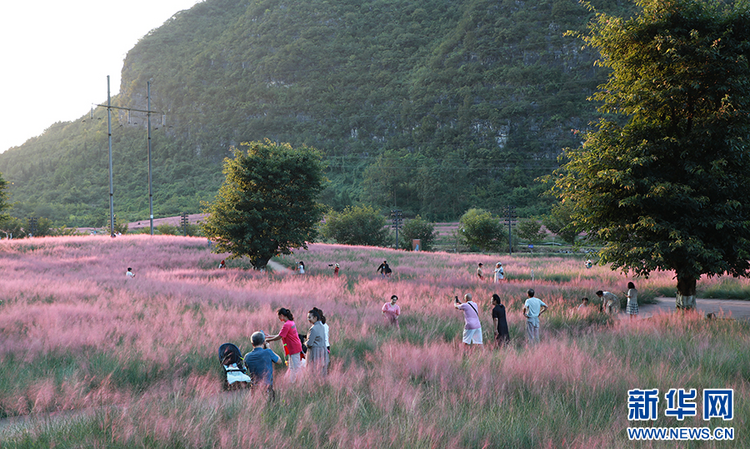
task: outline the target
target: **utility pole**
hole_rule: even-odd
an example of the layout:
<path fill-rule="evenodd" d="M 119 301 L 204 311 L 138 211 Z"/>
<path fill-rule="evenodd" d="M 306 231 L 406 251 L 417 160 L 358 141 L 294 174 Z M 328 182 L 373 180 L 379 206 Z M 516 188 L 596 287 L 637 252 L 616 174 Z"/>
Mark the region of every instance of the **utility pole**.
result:
<path fill-rule="evenodd" d="M 148 129 L 147 133 L 148 145 L 148 170 L 149 192 L 150 227 L 150 234 L 154 236 L 154 227 L 153 222 L 154 218 L 153 211 L 152 179 L 151 145 L 151 125 L 150 86 L 150 80 L 147 83 L 147 115 Z"/>
<path fill-rule="evenodd" d="M 510 206 L 510 205 L 506 207 L 506 218 L 508 226 L 509 234 L 509 255 L 512 255 L 512 222 L 516 217 L 515 210 L 515 206 Z"/>
<path fill-rule="evenodd" d="M 110 210 L 110 236 L 114 237 L 114 224 L 113 191 L 113 171 L 112 148 L 112 139 L 111 116 L 111 111 L 110 78 L 108 74 L 107 79 L 107 106 L 108 128 L 109 165 L 109 176 L 110 192 L 109 196 Z"/>
<path fill-rule="evenodd" d="M 112 109 L 126 110 L 130 114 L 131 111 L 147 113 L 147 118 L 148 124 L 147 129 L 148 157 L 149 200 L 150 214 L 150 234 L 154 235 L 153 217 L 153 209 L 152 174 L 151 151 L 151 122 L 150 117 L 152 113 L 157 113 L 162 114 L 162 121 L 165 121 L 164 114 L 158 111 L 152 111 L 150 105 L 150 81 L 147 82 L 147 110 L 143 110 L 131 108 L 117 107 L 111 105 L 110 85 L 110 77 L 108 74 L 107 79 L 107 105 L 96 104 L 97 107 L 107 107 L 108 127 L 109 155 L 109 171 L 110 193 L 110 235 L 114 237 L 114 229 L 113 184 L 112 138 L 111 113 Z M 93 107 L 92 109 L 92 118 L 93 116 Z"/>
<path fill-rule="evenodd" d="M 183 212 L 181 215 L 181 226 L 183 230 L 183 235 L 186 236 L 188 235 L 188 229 L 189 223 L 188 214 Z"/>
<path fill-rule="evenodd" d="M 399 243 L 398 235 L 399 229 L 401 226 L 403 220 L 402 211 L 397 209 L 391 211 L 392 226 L 396 231 L 396 244 L 395 248 L 398 249 L 398 241 Z"/>

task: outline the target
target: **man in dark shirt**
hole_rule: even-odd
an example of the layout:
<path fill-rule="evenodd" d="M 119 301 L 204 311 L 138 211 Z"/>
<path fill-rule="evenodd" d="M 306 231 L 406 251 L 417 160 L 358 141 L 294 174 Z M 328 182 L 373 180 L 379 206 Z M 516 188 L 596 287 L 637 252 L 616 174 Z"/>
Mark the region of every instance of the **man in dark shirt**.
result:
<path fill-rule="evenodd" d="M 494 326 L 494 332 L 496 341 L 499 346 L 502 346 L 506 344 L 510 341 L 509 335 L 509 331 L 507 323 L 505 306 L 501 304 L 501 300 L 498 294 L 492 294 L 492 305 L 493 303 L 492 315 Z"/>

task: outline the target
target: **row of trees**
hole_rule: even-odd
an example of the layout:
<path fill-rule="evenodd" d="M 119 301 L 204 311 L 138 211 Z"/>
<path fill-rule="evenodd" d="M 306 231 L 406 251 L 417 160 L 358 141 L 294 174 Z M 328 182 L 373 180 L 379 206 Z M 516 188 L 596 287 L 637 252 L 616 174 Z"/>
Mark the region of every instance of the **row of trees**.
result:
<path fill-rule="evenodd" d="M 677 308 L 694 309 L 696 281 L 703 275 L 750 276 L 750 197 L 744 192 L 750 178 L 750 63 L 746 54 L 750 44 L 750 13 L 745 2 L 707 2 L 700 0 L 639 0 L 640 12 L 626 19 L 599 13 L 581 39 L 601 54 L 600 63 L 613 71 L 595 98 L 604 103 L 601 112 L 608 115 L 578 148 L 565 150 L 562 168 L 555 173 L 553 191 L 562 201 L 545 224 L 552 230 L 576 232 L 580 229 L 604 243 L 600 258 L 614 268 L 644 276 L 655 270 L 675 270 L 677 279 Z M 317 233 L 316 224 L 323 214 L 314 197 L 322 188 L 320 159 L 306 156 L 311 153 L 275 146 L 279 153 L 250 149 L 250 160 L 241 154 L 225 163 L 226 180 L 217 203 L 209 208 L 211 222 L 204 229 L 208 235 L 221 240 L 216 250 L 232 252 L 234 256 L 249 255 L 255 267 L 263 267 L 272 256 L 305 245 Z M 328 215 L 322 234 L 351 243 L 364 243 L 368 236 L 384 237 L 384 217 L 373 219 L 373 209 L 363 206 Z M 486 211 L 472 209 L 461 218 L 461 233 L 466 242 L 487 249 L 501 244 L 499 221 Z M 303 157 L 304 165 L 276 163 Z M 532 224 L 523 227 L 533 236 L 539 232 Z M 372 232 L 366 235 L 361 231 L 369 226 Z M 280 170 L 265 171 L 269 164 Z M 266 155 L 259 160 L 253 153 Z"/>

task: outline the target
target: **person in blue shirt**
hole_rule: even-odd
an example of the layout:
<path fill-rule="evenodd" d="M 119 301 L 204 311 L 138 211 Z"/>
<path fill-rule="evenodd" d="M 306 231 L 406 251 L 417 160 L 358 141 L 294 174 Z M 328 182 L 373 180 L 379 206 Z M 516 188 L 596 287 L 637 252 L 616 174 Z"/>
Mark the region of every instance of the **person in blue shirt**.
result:
<path fill-rule="evenodd" d="M 252 334 L 251 339 L 253 350 L 245 355 L 244 362 L 247 369 L 247 373 L 253 379 L 254 387 L 259 386 L 266 389 L 268 393 L 268 398 L 270 402 L 275 399 L 275 393 L 273 389 L 273 363 L 282 364 L 281 358 L 271 350 L 267 348 L 265 335 L 261 330 Z"/>

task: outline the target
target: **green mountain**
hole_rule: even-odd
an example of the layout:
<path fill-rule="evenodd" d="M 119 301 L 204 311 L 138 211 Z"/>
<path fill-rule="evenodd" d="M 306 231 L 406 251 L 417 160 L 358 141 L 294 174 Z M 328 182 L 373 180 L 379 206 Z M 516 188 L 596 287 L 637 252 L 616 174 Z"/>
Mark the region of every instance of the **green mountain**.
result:
<path fill-rule="evenodd" d="M 200 201 L 212 199 L 222 180 L 221 163 L 240 142 L 266 139 L 316 147 L 325 155 L 330 183 L 322 200 L 336 209 L 360 201 L 386 208 L 396 207 L 433 220 L 455 219 L 470 207 L 483 207 L 497 212 L 510 203 L 523 215 L 546 211 L 549 201 L 538 196 L 543 189 L 534 179 L 554 169 L 560 149 L 580 142 L 573 129 L 584 129 L 596 115 L 595 105 L 586 100 L 607 74 L 593 65 L 595 56 L 574 39 L 563 35 L 566 30 L 582 30 L 593 13 L 573 0 L 208 0 L 180 13 L 141 39 L 125 58 L 120 94 L 112 100 L 117 107 L 146 110 L 146 83 L 151 80 L 152 127 L 154 205 L 156 217 L 200 211 Z M 76 121 L 55 124 L 38 137 L 0 155 L 0 170 L 10 182 L 15 215 L 37 214 L 72 226 L 101 225 L 108 219 L 109 191 L 106 110 L 100 108 Z M 119 219 L 131 221 L 148 218 L 148 201 L 145 114 L 114 109 L 113 133 L 115 209 Z M 615 0 L 598 0 L 591 3 L 601 11 L 628 13 L 633 5 Z"/>

